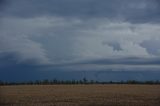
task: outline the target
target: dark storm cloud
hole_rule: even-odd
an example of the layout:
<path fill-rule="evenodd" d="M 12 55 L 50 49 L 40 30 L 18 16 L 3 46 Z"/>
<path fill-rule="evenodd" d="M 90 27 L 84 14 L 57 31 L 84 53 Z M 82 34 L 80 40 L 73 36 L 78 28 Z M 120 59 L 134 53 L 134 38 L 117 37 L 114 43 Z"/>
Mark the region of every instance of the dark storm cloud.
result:
<path fill-rule="evenodd" d="M 0 0 L 0 6 L 2 6 L 7 2 L 5 0 Z"/>
<path fill-rule="evenodd" d="M 103 46 L 104 45 L 108 44 L 106 45 L 113 47 L 113 50 L 119 51 L 122 50 L 122 49 L 119 43 L 115 42 L 107 42 L 109 43 L 105 42 L 102 42 Z"/>
<path fill-rule="evenodd" d="M 45 76 L 46 78 L 56 76 L 56 71 L 62 71 L 61 78 L 69 74 L 68 78 L 73 78 L 75 72 L 77 77 L 82 76 L 82 74 L 76 73 L 75 70 L 80 70 L 83 74 L 83 71 L 88 71 L 88 75 L 94 71 L 135 71 L 158 71 L 160 68 L 160 46 L 160 40 L 156 40 L 159 36 L 160 24 L 159 26 L 160 18 L 160 0 L 0 0 L 0 78 L 9 79 L 23 79 L 24 76 L 27 79 L 37 79 Z M 123 76 L 123 72 L 115 75 L 121 75 L 116 79 L 122 79 L 122 77 L 130 76 L 134 73 L 129 73 Z M 99 74 L 101 75 L 97 75 L 106 79 L 106 75 Z M 63 72 L 73 70 L 72 74 L 65 72 Z M 107 77 L 112 76 L 110 80 L 117 77 L 110 75 Z"/>
<path fill-rule="evenodd" d="M 87 68 L 85 69 L 81 68 L 77 66 L 76 65 L 80 64 L 82 63 L 74 64 L 67 64 L 51 66 L 37 66 L 29 64 L 30 63 L 26 64 L 20 63 L 22 64 L 17 64 L 13 56 L 10 56 L 9 54 L 2 57 L 0 59 L 0 80 L 7 81 L 25 81 L 42 80 L 47 79 L 52 80 L 56 78 L 56 79 L 63 80 L 74 80 L 72 79 L 79 80 L 84 78 L 84 77 L 88 79 L 89 80 L 108 81 L 132 80 L 159 80 L 159 68 L 153 70 L 153 68 L 131 68 L 127 69 L 127 68 L 118 67 L 118 69 L 114 68 L 108 68 L 96 70 L 94 69 L 91 71 L 90 72 Z M 108 64 L 106 61 L 108 60 L 96 60 L 96 62 L 88 62 L 91 64 Z M 62 68 L 63 67 L 68 67 L 66 66 L 76 66 L 75 68 L 76 69 Z M 137 62 L 137 59 L 133 58 L 128 58 L 128 61 L 132 61 L 135 59 Z M 120 64 L 126 64 L 126 62 L 120 62 L 120 60 L 118 60 Z M 78 69 L 80 69 L 80 71 L 75 71 Z M 95 68 L 94 65 L 91 67 Z M 114 62 L 111 63 L 115 64 Z M 131 63 L 134 64 L 134 62 Z M 3 64 L 7 63 L 6 64 L 6 65 Z"/>
<path fill-rule="evenodd" d="M 37 65 L 39 64 L 36 65 L 34 61 L 35 60 L 25 62 L 23 63 L 18 62 L 17 60 L 18 60 L 16 55 L 14 55 L 11 53 L 6 53 L 4 54 L 0 53 L 0 71 L 8 70 L 11 71 L 22 69 L 24 70 L 22 70 L 23 72 L 26 67 L 28 71 L 28 69 L 35 70 L 33 69 L 38 69 L 38 67 L 41 68 L 45 66 L 42 65 Z"/>
<path fill-rule="evenodd" d="M 122 65 L 160 65 L 160 59 L 158 58 L 141 58 L 133 57 L 130 57 L 126 58 L 117 58 L 113 59 L 115 58 L 109 59 L 102 59 L 96 60 L 85 62 L 84 63 L 84 64 L 96 64 L 99 65 L 97 64 L 102 65 L 117 65 L 115 64 L 119 65 L 117 64 Z M 81 63 L 82 64 L 83 64 L 83 62 Z"/>
<path fill-rule="evenodd" d="M 4 0 L 0 0 L 0 11 L 2 11 L 5 6 L 7 2 Z"/>
<path fill-rule="evenodd" d="M 1 18 L 2 17 L 6 16 L 23 17 L 28 17 L 47 16 L 55 16 L 70 17 L 74 17 L 87 18 L 85 19 L 91 18 L 106 17 L 112 19 L 121 19 L 126 21 L 137 22 L 150 22 L 154 21 L 158 22 L 160 17 L 159 12 L 160 14 L 160 5 L 159 0 L 131 0 L 133 1 L 125 0 L 99 0 L 101 1 L 93 0 L 17 0 L 11 1 L 5 0 L 8 1 L 8 5 L 4 11 L 0 13 Z"/>
<path fill-rule="evenodd" d="M 153 55 L 159 55 L 160 53 L 160 45 L 159 47 L 160 43 L 160 40 L 158 39 L 149 39 L 151 40 L 147 40 L 141 43 L 141 46 L 145 48 L 147 49 L 145 50 L 149 51 L 147 52 Z"/>
<path fill-rule="evenodd" d="M 90 66 L 91 65 L 93 67 L 97 65 L 98 66 L 102 65 L 111 66 L 110 68 L 112 69 L 113 68 L 116 66 L 118 66 L 119 68 L 117 69 L 120 70 L 121 70 L 121 66 L 120 68 L 119 66 L 119 65 L 134 66 L 132 67 L 136 66 L 134 67 L 139 66 L 156 66 L 160 65 L 160 59 L 159 57 L 151 58 L 147 58 L 133 57 L 129 57 L 115 58 L 111 57 L 113 58 L 101 59 L 95 59 L 82 61 L 71 63 L 58 64 L 54 65 L 50 65 L 50 67 L 66 67 L 70 66 L 68 67 L 72 66 L 70 67 L 74 66 L 79 67 L 81 70 L 80 66 L 84 66 L 82 65 L 88 66 L 86 65 Z M 132 68 L 128 70 L 134 70 L 134 68 L 132 69 Z M 160 68 L 159 66 L 158 70 Z M 145 70 L 147 69 L 142 69 Z"/>

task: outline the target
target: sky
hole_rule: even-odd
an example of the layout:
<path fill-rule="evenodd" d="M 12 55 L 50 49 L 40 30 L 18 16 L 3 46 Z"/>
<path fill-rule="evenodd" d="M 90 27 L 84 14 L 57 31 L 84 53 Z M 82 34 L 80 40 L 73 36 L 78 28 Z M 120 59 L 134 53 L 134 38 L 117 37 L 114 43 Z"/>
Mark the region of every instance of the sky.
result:
<path fill-rule="evenodd" d="M 140 80 L 160 80 L 160 12 L 160 0 L 0 0 L 0 80 L 28 80 L 49 78 L 70 79 L 78 79 L 84 77 L 91 79 L 99 80 L 127 80 L 131 79 Z"/>

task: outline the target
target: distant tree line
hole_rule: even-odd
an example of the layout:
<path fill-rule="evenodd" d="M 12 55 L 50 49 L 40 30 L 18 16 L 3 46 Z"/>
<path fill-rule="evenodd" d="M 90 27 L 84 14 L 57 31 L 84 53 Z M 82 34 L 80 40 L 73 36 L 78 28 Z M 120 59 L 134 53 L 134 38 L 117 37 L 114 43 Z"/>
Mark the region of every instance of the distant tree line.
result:
<path fill-rule="evenodd" d="M 28 81 L 22 82 L 12 82 L 0 81 L 0 86 L 5 85 L 51 85 L 66 84 L 160 84 L 160 81 L 159 80 L 153 81 L 138 81 L 134 80 L 122 81 L 102 81 L 88 80 L 85 78 L 81 79 L 83 80 L 59 80 L 55 79 L 51 80 L 46 79 L 44 80 Z"/>

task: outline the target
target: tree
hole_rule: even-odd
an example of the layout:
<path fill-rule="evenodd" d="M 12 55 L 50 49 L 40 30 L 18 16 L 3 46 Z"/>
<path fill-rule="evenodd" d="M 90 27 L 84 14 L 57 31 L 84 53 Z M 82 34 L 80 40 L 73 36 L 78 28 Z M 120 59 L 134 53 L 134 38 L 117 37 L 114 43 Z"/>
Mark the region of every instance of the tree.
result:
<path fill-rule="evenodd" d="M 83 83 L 86 84 L 88 83 L 86 82 L 88 82 L 86 78 L 83 78 Z"/>
<path fill-rule="evenodd" d="M 43 79 L 43 84 L 49 84 L 49 80 L 45 79 L 44 81 Z"/>

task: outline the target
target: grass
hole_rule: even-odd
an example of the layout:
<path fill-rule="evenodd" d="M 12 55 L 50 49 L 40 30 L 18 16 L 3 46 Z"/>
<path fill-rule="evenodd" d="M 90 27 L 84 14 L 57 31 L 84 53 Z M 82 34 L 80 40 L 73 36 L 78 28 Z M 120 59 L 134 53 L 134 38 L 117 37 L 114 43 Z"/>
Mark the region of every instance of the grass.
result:
<path fill-rule="evenodd" d="M 9 86 L 0 86 L 0 106 L 160 106 L 160 85 L 119 85 L 114 84 L 110 85 L 29 85 Z"/>

